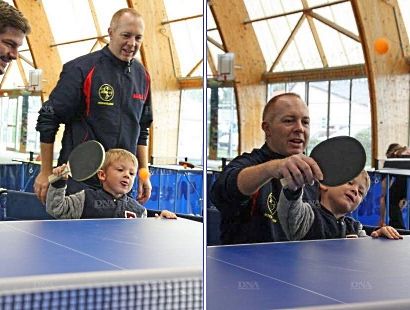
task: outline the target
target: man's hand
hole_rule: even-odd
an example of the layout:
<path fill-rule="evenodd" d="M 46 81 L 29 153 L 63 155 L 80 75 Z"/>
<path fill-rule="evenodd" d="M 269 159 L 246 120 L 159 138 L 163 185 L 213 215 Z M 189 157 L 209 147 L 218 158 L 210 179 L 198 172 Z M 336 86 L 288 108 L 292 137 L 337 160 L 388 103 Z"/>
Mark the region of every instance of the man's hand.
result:
<path fill-rule="evenodd" d="M 403 239 L 403 237 L 398 233 L 396 229 L 390 226 L 384 226 L 376 230 L 371 233 L 371 237 L 376 238 L 381 237 L 385 237 L 389 239 L 393 239 L 397 240 L 398 239 Z"/>
<path fill-rule="evenodd" d="M 49 184 L 48 177 L 50 175 L 44 172 L 40 172 L 36 178 L 35 181 L 33 188 L 34 186 L 34 191 L 39 200 L 44 204 L 46 203 L 46 198 Z"/>
<path fill-rule="evenodd" d="M 138 193 L 137 200 L 140 204 L 145 204 L 149 199 L 151 195 L 152 187 L 149 177 L 145 180 L 139 179 L 138 189 Z"/>
<path fill-rule="evenodd" d="M 302 154 L 297 154 L 281 159 L 274 159 L 261 164 L 244 168 L 238 175 L 238 188 L 241 193 L 249 196 L 253 194 L 273 178 L 276 179 L 284 179 L 287 187 L 291 190 L 296 190 L 306 184 L 313 184 L 315 180 L 323 180 L 323 175 L 317 163 L 311 158 Z"/>
<path fill-rule="evenodd" d="M 323 174 L 315 160 L 312 158 L 302 154 L 298 154 L 287 157 L 281 160 L 276 173 L 278 175 L 275 177 L 285 180 L 280 182 L 287 184 L 285 186 L 292 190 L 296 190 L 306 184 L 311 185 L 317 180 L 323 180 Z"/>

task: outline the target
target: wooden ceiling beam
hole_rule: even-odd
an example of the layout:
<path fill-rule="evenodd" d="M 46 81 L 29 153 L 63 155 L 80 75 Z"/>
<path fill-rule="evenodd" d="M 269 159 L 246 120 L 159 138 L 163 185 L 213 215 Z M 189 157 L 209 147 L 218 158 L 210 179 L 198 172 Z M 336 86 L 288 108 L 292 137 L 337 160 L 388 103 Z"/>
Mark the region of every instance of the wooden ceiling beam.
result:
<path fill-rule="evenodd" d="M 355 78 L 362 78 L 366 77 L 366 67 L 363 65 L 352 65 L 348 66 L 327 68 L 321 68 L 315 69 L 303 70 L 280 72 L 268 72 L 263 75 L 263 80 L 267 83 L 279 83 L 294 82 L 315 81 L 334 80 L 338 79 Z"/>
<path fill-rule="evenodd" d="M 280 17 L 283 17 L 294 14 L 302 13 L 304 14 L 309 11 L 339 4 L 350 1 L 351 0 L 338 0 L 340 1 L 336 1 L 329 3 L 325 3 L 320 5 L 314 6 L 307 8 L 302 8 L 304 9 L 290 11 L 279 14 L 272 15 L 264 17 L 251 20 L 249 19 L 244 22 L 245 24 L 272 19 Z"/>
<path fill-rule="evenodd" d="M 136 9 L 144 18 L 145 25 L 144 40 L 141 49 L 141 57 L 151 76 L 151 93 L 154 121 L 151 128 L 150 141 L 150 156 L 157 158 L 177 158 L 178 137 L 179 129 L 180 99 L 180 84 L 177 78 L 175 70 L 179 68 L 177 60 L 172 55 L 176 53 L 169 24 L 163 25 L 161 21 L 168 20 L 165 6 L 162 0 L 129 0 L 127 5 Z"/>
<path fill-rule="evenodd" d="M 218 72 L 217 73 L 217 68 L 214 61 L 212 57 L 212 55 L 210 51 L 208 45 L 207 47 L 207 61 L 209 66 L 211 70 L 212 76 L 217 76 Z"/>
<path fill-rule="evenodd" d="M 35 68 L 42 69 L 43 73 L 42 76 L 43 82 L 42 86 L 43 96 L 43 101 L 48 98 L 50 93 L 57 83 L 62 67 L 61 59 L 56 48 L 51 46 L 54 42 L 54 40 L 50 26 L 43 6 L 42 1 L 22 0 L 14 0 L 14 4 L 23 14 L 28 20 L 32 29 L 31 33 L 27 36 L 27 40 L 33 60 Z"/>
<path fill-rule="evenodd" d="M 372 130 L 372 157 L 373 165 L 376 166 L 376 159 L 385 157 L 385 152 L 389 144 L 394 142 L 406 145 L 410 144 L 410 130 L 409 121 L 410 109 L 409 105 L 410 99 L 410 66 L 407 62 L 404 51 L 404 47 L 401 43 L 403 39 L 408 43 L 408 39 L 400 26 L 403 22 L 400 15 L 397 0 L 382 1 L 364 0 L 351 0 L 353 11 L 357 22 L 359 34 L 362 40 L 366 69 L 368 75 L 369 91 L 371 106 Z M 374 47 L 375 39 L 383 38 L 389 42 L 389 50 L 384 54 L 378 54 Z"/>
<path fill-rule="evenodd" d="M 266 70 L 266 64 L 258 41 L 254 30 L 252 24 L 244 24 L 244 20 L 250 20 L 243 0 L 213 0 L 208 2 L 209 7 L 219 31 L 223 45 L 227 52 L 231 52 L 235 54 L 235 63 L 241 67 L 241 70 L 235 70 L 235 81 L 234 86 L 238 115 L 239 139 L 239 153 L 250 150 L 263 144 L 264 140 L 264 136 L 260 128 L 263 107 L 266 103 L 266 85 L 261 82 L 261 76 Z"/>
<path fill-rule="evenodd" d="M 314 22 L 313 23 L 313 19 L 310 15 L 306 15 L 309 26 L 310 29 L 314 39 L 315 44 L 318 50 L 318 51 L 323 67 L 329 67 L 326 55 L 324 51 L 323 45 Z M 302 0 L 303 7 L 306 9 L 308 8 L 308 4 L 307 0 Z"/>
<path fill-rule="evenodd" d="M 296 34 L 300 28 L 305 18 L 305 15 L 301 15 L 301 16 L 298 21 L 287 40 L 281 50 L 277 56 L 270 69 L 269 68 L 269 72 L 273 72 L 275 68 L 281 59 L 283 55 L 289 46 L 293 41 Z"/>
<path fill-rule="evenodd" d="M 305 13 L 330 27 L 339 32 L 360 43 L 361 41 L 359 36 L 341 26 L 314 12 L 310 11 L 309 11 Z"/>

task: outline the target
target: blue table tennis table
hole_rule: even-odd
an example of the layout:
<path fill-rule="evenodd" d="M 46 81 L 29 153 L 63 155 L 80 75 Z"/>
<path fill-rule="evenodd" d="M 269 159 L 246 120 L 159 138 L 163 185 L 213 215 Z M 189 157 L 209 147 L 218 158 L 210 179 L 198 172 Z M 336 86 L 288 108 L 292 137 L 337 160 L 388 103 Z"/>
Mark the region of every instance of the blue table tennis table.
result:
<path fill-rule="evenodd" d="M 219 309 L 282 309 L 303 307 L 309 309 L 410 309 L 410 237 L 405 236 L 403 240 L 372 239 L 370 238 L 307 241 L 207 247 L 206 305 L 208 310 Z"/>
<path fill-rule="evenodd" d="M 119 308 L 151 308 L 171 305 L 175 308 L 201 309 L 202 301 L 203 232 L 201 223 L 184 219 L 170 220 L 150 218 L 142 219 L 51 220 L 43 221 L 0 221 L 0 309 L 52 309 Z"/>

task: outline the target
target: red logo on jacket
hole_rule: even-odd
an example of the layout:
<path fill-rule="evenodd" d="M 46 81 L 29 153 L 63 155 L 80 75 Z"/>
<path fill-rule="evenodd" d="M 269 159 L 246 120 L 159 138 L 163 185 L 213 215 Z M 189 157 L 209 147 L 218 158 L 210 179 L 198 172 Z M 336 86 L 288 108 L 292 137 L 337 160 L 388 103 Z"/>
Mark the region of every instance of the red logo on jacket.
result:
<path fill-rule="evenodd" d="M 138 99 L 143 100 L 144 98 L 143 94 L 135 93 L 132 95 L 133 100 L 134 99 Z"/>

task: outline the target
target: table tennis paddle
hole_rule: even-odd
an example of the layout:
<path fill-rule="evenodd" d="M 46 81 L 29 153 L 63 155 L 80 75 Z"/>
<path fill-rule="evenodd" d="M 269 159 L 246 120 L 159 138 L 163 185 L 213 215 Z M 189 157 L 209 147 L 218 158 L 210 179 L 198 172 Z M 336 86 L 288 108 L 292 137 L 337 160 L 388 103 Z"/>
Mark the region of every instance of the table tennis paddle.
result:
<path fill-rule="evenodd" d="M 365 166 L 366 160 L 366 153 L 361 143 L 354 138 L 347 136 L 337 136 L 323 141 L 314 147 L 310 155 L 318 164 L 323 174 L 324 178 L 320 182 L 325 185 L 330 186 L 338 186 L 351 180 L 358 176 Z M 286 187 L 287 184 L 286 179 L 281 179 L 282 186 Z"/>
<path fill-rule="evenodd" d="M 77 181 L 83 181 L 88 179 L 95 175 L 102 166 L 104 162 L 105 158 L 105 151 L 103 146 L 99 142 L 94 140 L 90 140 L 79 145 L 73 149 L 68 158 L 68 164 L 66 169 L 64 170 L 63 175 L 68 175 L 66 174 L 71 173 L 72 178 Z M 62 178 L 62 176 L 49 175 L 49 183 L 53 183 Z"/>

